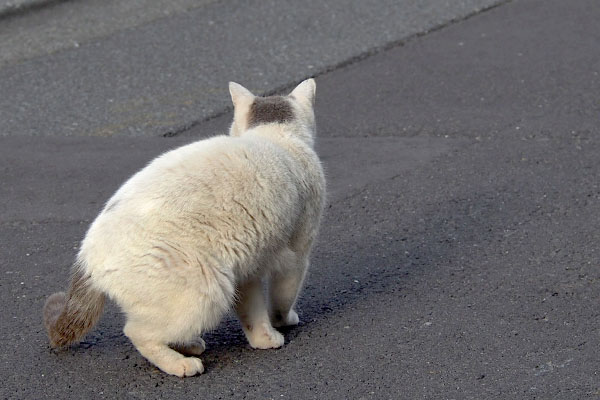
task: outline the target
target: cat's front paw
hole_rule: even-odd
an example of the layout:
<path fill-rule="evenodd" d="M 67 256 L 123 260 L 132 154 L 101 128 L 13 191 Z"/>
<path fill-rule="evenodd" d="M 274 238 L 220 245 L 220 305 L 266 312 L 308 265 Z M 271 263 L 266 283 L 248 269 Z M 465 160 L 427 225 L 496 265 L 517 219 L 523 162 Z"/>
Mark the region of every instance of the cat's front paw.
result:
<path fill-rule="evenodd" d="M 204 372 L 204 368 L 202 363 L 200 359 L 193 357 L 184 357 L 171 362 L 166 365 L 160 365 L 159 367 L 165 372 L 172 375 L 175 375 L 182 378 L 196 375 Z"/>
<path fill-rule="evenodd" d="M 277 327 L 292 326 L 298 325 L 299 321 L 298 314 L 294 310 L 290 310 L 285 318 L 281 313 L 276 313 L 272 318 L 272 323 L 273 327 Z"/>
<path fill-rule="evenodd" d="M 251 331 L 247 336 L 250 346 L 256 349 L 262 349 L 277 348 L 281 347 L 284 343 L 284 339 L 283 335 L 271 327 L 266 324 L 261 324 Z"/>

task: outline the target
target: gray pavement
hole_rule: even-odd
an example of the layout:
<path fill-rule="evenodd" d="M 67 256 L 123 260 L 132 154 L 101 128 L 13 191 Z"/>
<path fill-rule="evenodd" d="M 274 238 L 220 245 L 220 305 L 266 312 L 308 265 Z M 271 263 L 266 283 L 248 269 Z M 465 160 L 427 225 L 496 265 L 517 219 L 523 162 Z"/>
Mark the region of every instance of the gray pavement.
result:
<path fill-rule="evenodd" d="M 320 75 L 317 80 L 318 150 L 326 167 L 331 193 L 312 268 L 298 306 L 302 325 L 285 331 L 286 345 L 277 351 L 249 350 L 239 326 L 232 317 L 205 337 L 208 348 L 203 358 L 207 373 L 183 380 L 166 376 L 144 360 L 122 334 L 122 318 L 113 306 L 109 306 L 97 328 L 78 346 L 59 352 L 49 350 L 41 322 L 41 305 L 48 294 L 65 287 L 69 266 L 83 233 L 104 202 L 126 177 L 164 150 L 226 130 L 231 116 L 226 112 L 171 137 L 37 136 L 18 134 L 0 138 L 1 207 L 0 212 L 0 301 L 4 306 L 1 324 L 1 398 L 164 398 L 435 399 L 591 399 L 600 397 L 600 310 L 600 271 L 598 267 L 600 235 L 599 133 L 600 54 L 598 50 L 600 7 L 596 1 L 516 0 Z"/>
<path fill-rule="evenodd" d="M 12 64 L 41 56 L 47 56 L 53 53 L 76 49 L 98 39 L 147 24 L 159 19 L 180 14 L 205 6 L 217 0 L 137 0 L 131 1 L 109 0 L 23 0 L 18 7 L 0 7 L 0 41 L 4 50 L 0 54 L 0 65 Z M 105 55 L 99 51 L 96 55 L 100 63 Z M 146 51 L 150 51 L 152 46 L 147 46 Z M 31 7 L 36 9 L 31 12 Z"/>
<path fill-rule="evenodd" d="M 52 5 L 59 1 L 65 1 L 63 0 L 2 0 L 0 3 L 0 19 L 10 17 L 30 11 L 34 9 L 38 9 L 44 7 Z"/>
<path fill-rule="evenodd" d="M 180 0 L 182 10 L 158 19 L 164 1 L 148 1 L 156 7 L 134 7 L 135 2 L 98 0 L 66 3 L 43 9 L 29 17 L 18 18 L 0 23 L 0 41 L 4 58 L 0 63 L 0 135 L 75 135 L 107 136 L 175 134 L 224 110 L 228 105 L 226 85 L 229 80 L 236 80 L 259 92 L 267 92 L 329 69 L 350 59 L 473 13 L 500 2 L 496 0 L 466 0 L 451 2 L 441 0 L 409 1 L 385 0 L 351 1 L 233 0 L 196 3 L 195 9 Z M 115 31 L 121 24 L 125 29 Z"/>

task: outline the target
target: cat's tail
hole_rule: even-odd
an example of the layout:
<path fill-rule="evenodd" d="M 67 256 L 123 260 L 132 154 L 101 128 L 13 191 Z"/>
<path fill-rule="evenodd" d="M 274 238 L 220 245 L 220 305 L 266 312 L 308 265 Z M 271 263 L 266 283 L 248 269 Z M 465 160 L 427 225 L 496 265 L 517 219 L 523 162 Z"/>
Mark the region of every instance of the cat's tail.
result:
<path fill-rule="evenodd" d="M 76 263 L 73 267 L 73 271 L 68 293 L 60 292 L 52 294 L 45 303 L 43 310 L 44 322 L 52 347 L 61 347 L 72 343 L 83 337 L 96 323 L 100 317 L 104 306 L 105 296 L 102 292 L 93 287 L 90 275 L 83 270 L 81 263 Z"/>

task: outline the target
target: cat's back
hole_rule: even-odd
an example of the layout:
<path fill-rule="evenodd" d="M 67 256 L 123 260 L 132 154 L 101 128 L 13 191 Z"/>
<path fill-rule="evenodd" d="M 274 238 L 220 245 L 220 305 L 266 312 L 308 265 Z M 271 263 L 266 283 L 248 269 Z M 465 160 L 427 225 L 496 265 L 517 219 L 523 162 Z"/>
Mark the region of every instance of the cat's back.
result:
<path fill-rule="evenodd" d="M 152 209 L 149 203 L 158 202 L 167 207 L 178 202 L 180 207 L 186 204 L 192 205 L 194 199 L 208 202 L 215 197 L 224 197 L 220 201 L 228 201 L 231 196 L 239 197 L 249 190 L 254 190 L 254 196 L 259 195 L 262 189 L 267 189 L 271 186 L 278 186 L 286 181 L 290 181 L 290 172 L 293 162 L 285 150 L 265 140 L 247 140 L 239 137 L 217 136 L 212 138 L 195 142 L 168 152 L 158 157 L 127 181 L 115 194 L 108 204 L 127 202 L 139 210 Z"/>
<path fill-rule="evenodd" d="M 276 238 L 283 239 L 290 233 L 301 206 L 301 188 L 295 170 L 299 169 L 293 156 L 280 146 L 264 139 L 218 136 L 181 147 L 161 155 L 132 177 L 118 190 L 92 225 L 81 248 L 90 255 L 95 254 L 104 260 L 105 249 L 119 247 L 131 255 L 145 252 L 148 246 L 167 238 L 182 245 L 198 246 L 199 241 L 225 243 L 227 238 L 242 238 L 256 248 L 267 246 Z M 99 259 L 97 264 L 105 264 Z"/>

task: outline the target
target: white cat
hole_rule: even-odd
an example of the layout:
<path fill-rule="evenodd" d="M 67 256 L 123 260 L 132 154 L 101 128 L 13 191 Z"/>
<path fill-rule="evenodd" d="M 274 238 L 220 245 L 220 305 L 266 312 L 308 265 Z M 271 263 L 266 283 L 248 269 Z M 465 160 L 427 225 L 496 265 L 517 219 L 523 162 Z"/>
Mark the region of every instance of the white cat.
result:
<path fill-rule="evenodd" d="M 187 145 L 161 155 L 127 181 L 108 202 L 87 232 L 74 265 L 69 291 L 50 295 L 44 307 L 44 320 L 52 347 L 64 346 L 80 339 L 99 320 L 106 294 L 120 306 L 126 315 L 125 333 L 142 355 L 164 372 L 182 377 L 202 373 L 204 368 L 200 359 L 192 356 L 201 354 L 205 347 L 200 334 L 217 326 L 224 314 L 234 306 L 251 347 L 260 349 L 279 348 L 285 339 L 274 327 L 298 324 L 298 317 L 293 308 L 308 266 L 309 255 L 319 226 L 325 195 L 325 182 L 321 164 L 313 148 L 315 129 L 313 106 L 316 85 L 312 78 L 295 87 L 289 96 L 256 97 L 241 85 L 231 82 L 229 87 L 235 110 L 229 136 L 218 136 Z M 269 301 L 263 297 L 262 278 L 269 280 Z"/>

